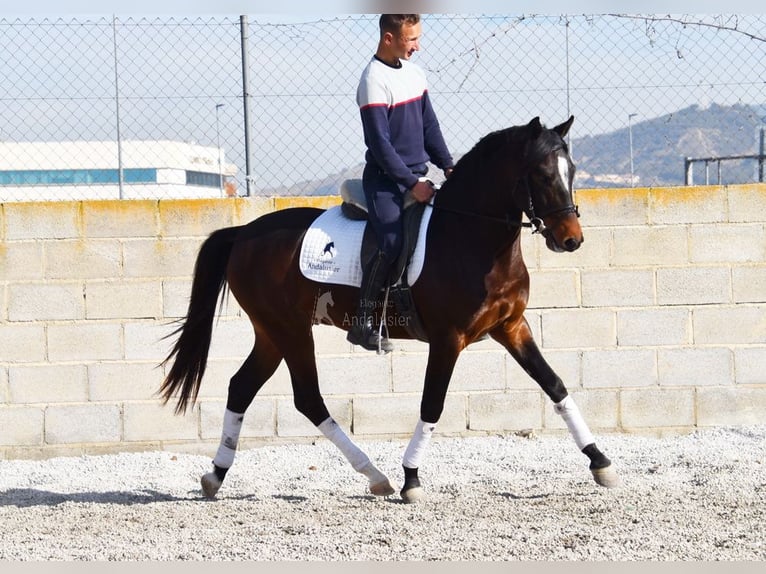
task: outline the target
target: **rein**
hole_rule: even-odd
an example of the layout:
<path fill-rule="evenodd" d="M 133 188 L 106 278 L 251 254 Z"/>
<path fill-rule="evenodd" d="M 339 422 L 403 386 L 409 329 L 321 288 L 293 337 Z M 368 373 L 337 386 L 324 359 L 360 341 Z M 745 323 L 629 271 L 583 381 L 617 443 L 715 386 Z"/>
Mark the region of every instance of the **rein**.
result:
<path fill-rule="evenodd" d="M 535 227 L 534 233 L 540 232 L 544 226 L 543 221 L 536 217 L 529 222 L 523 222 L 512 219 L 510 213 L 506 214 L 505 218 L 501 217 L 491 216 L 479 213 L 460 210 L 438 206 L 428 203 L 427 205 L 433 209 L 460 215 L 478 218 L 506 225 L 509 230 L 516 228 L 520 228 L 525 227 L 530 228 Z"/>
<path fill-rule="evenodd" d="M 460 215 L 478 218 L 497 223 L 504 224 L 508 230 L 512 230 L 516 228 L 534 228 L 532 233 L 544 233 L 547 229 L 543 221 L 542 217 L 554 214 L 563 213 L 575 213 L 579 219 L 580 215 L 578 205 L 570 205 L 548 212 L 542 216 L 536 216 L 533 204 L 531 191 L 527 177 L 517 179 L 512 195 L 515 194 L 516 189 L 523 178 L 527 191 L 527 196 L 529 199 L 529 208 L 525 212 L 529 218 L 529 222 L 515 221 L 508 212 L 504 217 L 492 216 L 474 212 L 466 211 L 440 206 L 430 203 L 425 204 L 433 209 Z"/>

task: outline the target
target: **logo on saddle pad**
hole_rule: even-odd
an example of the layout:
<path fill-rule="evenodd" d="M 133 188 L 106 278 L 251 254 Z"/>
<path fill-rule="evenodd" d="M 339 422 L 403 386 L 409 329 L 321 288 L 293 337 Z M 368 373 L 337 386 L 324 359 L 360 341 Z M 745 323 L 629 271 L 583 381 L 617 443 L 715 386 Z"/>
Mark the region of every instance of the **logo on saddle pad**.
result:
<path fill-rule="evenodd" d="M 327 210 L 317 218 L 307 231 L 302 242 L 299 264 L 300 271 L 308 279 L 322 283 L 338 284 L 359 287 L 362 279 L 361 248 L 366 222 L 347 218 L 343 215 L 340 205 Z M 420 222 L 417 242 L 407 270 L 407 283 L 412 286 L 419 276 L 422 269 L 425 254 L 426 232 L 432 209 L 426 209 Z"/>
<path fill-rule="evenodd" d="M 334 257 L 335 255 L 335 244 L 333 241 L 329 241 L 325 246 L 322 253 L 322 257 L 326 257 L 330 259 Z"/>

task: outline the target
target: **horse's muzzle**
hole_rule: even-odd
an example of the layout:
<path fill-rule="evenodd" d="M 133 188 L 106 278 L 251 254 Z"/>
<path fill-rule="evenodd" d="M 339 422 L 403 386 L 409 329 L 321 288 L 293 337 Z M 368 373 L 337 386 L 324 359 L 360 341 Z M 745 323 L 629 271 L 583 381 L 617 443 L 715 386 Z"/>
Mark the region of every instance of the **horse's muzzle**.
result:
<path fill-rule="evenodd" d="M 573 214 L 562 219 L 551 226 L 548 226 L 541 232 L 545 239 L 547 248 L 557 253 L 566 252 L 574 252 L 580 247 L 584 240 L 583 233 L 576 216 Z"/>

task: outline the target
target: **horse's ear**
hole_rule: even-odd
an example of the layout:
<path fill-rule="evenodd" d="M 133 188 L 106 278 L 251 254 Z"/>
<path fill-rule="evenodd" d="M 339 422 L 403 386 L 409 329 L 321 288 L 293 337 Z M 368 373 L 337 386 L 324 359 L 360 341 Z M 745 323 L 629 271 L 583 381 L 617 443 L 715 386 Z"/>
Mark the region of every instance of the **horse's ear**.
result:
<path fill-rule="evenodd" d="M 567 134 L 572 125 L 574 120 L 574 116 L 572 114 L 569 119 L 565 122 L 553 128 L 553 130 L 560 135 L 563 139 Z"/>
<path fill-rule="evenodd" d="M 527 126 L 531 139 L 535 139 L 541 135 L 543 127 L 542 126 L 539 116 L 532 119 Z"/>

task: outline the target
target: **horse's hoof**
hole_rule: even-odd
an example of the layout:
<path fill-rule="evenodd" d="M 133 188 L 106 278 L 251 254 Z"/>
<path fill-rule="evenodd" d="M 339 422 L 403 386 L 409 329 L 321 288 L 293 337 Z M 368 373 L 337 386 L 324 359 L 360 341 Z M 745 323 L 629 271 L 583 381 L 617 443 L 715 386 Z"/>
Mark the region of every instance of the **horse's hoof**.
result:
<path fill-rule="evenodd" d="M 426 495 L 421 485 L 418 475 L 418 468 L 412 468 L 404 467 L 405 477 L 404 484 L 400 492 L 400 495 L 404 503 L 409 504 L 418 502 L 424 499 Z"/>
<path fill-rule="evenodd" d="M 368 462 L 364 467 L 358 470 L 361 473 L 367 477 L 369 481 L 369 489 L 372 494 L 376 496 L 389 496 L 395 492 L 394 488 L 386 475 L 379 471 L 372 462 Z"/>
<path fill-rule="evenodd" d="M 370 482 L 369 488 L 371 493 L 376 496 L 389 496 L 395 493 L 395 490 L 393 486 L 386 477 L 385 480 L 381 481 L 374 484 Z"/>
<path fill-rule="evenodd" d="M 215 498 L 216 495 L 222 484 L 222 481 L 217 477 L 215 473 L 211 472 L 206 474 L 202 476 L 201 481 L 201 486 L 204 494 L 207 498 L 211 499 Z"/>
<path fill-rule="evenodd" d="M 601 486 L 608 488 L 615 488 L 621 485 L 621 481 L 618 475 L 611 465 L 604 468 L 598 469 L 591 469 L 595 482 Z"/>
<path fill-rule="evenodd" d="M 426 495 L 424 490 L 421 486 L 418 486 L 407 489 L 402 489 L 400 494 L 403 501 L 408 504 L 416 503 L 424 499 Z"/>

